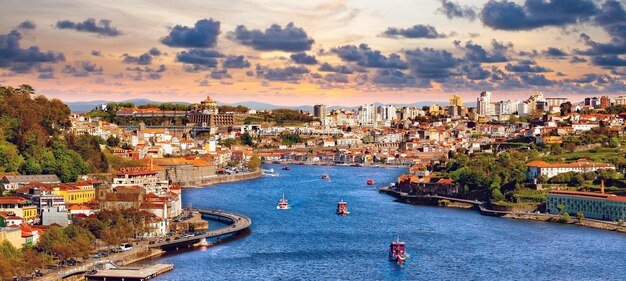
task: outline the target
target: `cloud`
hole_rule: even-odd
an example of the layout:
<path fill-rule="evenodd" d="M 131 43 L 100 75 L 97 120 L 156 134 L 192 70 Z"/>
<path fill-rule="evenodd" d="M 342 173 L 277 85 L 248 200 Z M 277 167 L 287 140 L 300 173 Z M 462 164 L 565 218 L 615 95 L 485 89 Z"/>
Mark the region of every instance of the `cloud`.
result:
<path fill-rule="evenodd" d="M 551 86 L 557 84 L 557 81 L 552 80 L 548 79 L 542 74 L 523 74 L 525 75 L 520 75 L 520 76 L 522 83 L 535 86 Z"/>
<path fill-rule="evenodd" d="M 576 56 L 572 56 L 570 60 L 570 63 L 574 64 L 579 63 L 583 63 L 588 62 L 588 60 L 584 58 Z"/>
<path fill-rule="evenodd" d="M 564 51 L 558 48 L 553 47 L 549 47 L 549 48 L 543 51 L 542 54 L 549 57 L 563 58 L 567 56 L 568 54 Z"/>
<path fill-rule="evenodd" d="M 84 32 L 95 33 L 101 36 L 108 36 L 112 37 L 121 35 L 122 33 L 116 28 L 111 25 L 111 21 L 106 19 L 101 19 L 97 24 L 95 19 L 89 18 L 82 22 L 73 22 L 69 20 L 61 20 L 56 23 L 56 27 L 60 29 L 72 29 L 77 31 Z"/>
<path fill-rule="evenodd" d="M 598 12 L 598 8 L 593 0 L 525 0 L 523 6 L 506 0 L 500 1 L 491 0 L 483 6 L 480 17 L 484 25 L 499 30 L 510 30 L 514 31 L 523 30 L 529 30 L 549 26 L 553 26 L 562 27 L 571 24 L 583 22 L 588 20 Z"/>
<path fill-rule="evenodd" d="M 232 77 L 225 68 L 224 70 L 215 70 L 211 71 L 210 76 L 213 79 L 219 80 L 223 79 L 232 78 Z"/>
<path fill-rule="evenodd" d="M 18 73 L 27 73 L 32 72 L 33 68 L 40 66 L 43 63 L 54 63 L 65 60 L 63 53 L 56 53 L 51 51 L 43 52 L 36 45 L 25 49 L 21 48 L 20 43 L 22 36 L 20 32 L 16 30 L 13 30 L 7 34 L 0 34 L 0 68 L 5 68 Z"/>
<path fill-rule="evenodd" d="M 397 28 L 389 27 L 382 35 L 386 37 L 395 38 L 401 37 L 410 38 L 426 38 L 431 39 L 442 38 L 446 38 L 447 35 L 439 33 L 434 26 L 418 24 L 411 27 L 405 29 L 401 28 Z"/>
<path fill-rule="evenodd" d="M 306 67 L 300 66 L 288 66 L 284 68 L 274 68 L 266 66 L 256 65 L 256 71 L 257 77 L 262 78 L 273 81 L 297 82 L 303 77 L 301 76 L 310 72 Z"/>
<path fill-rule="evenodd" d="M 56 79 L 53 72 L 43 72 L 45 73 L 41 73 L 38 75 L 38 79 L 46 80 L 51 79 Z"/>
<path fill-rule="evenodd" d="M 466 18 L 472 20 L 476 19 L 476 11 L 468 6 L 463 7 L 460 5 L 451 1 L 445 0 L 441 0 L 442 6 L 438 11 L 444 13 L 448 19 L 457 18 Z"/>
<path fill-rule="evenodd" d="M 595 65 L 606 67 L 617 67 L 626 66 L 626 58 L 613 54 L 609 55 L 604 55 L 596 56 L 592 57 L 592 63 Z"/>
<path fill-rule="evenodd" d="M 324 76 L 324 80 L 331 83 L 343 83 L 341 84 L 349 83 L 349 79 L 348 75 L 340 73 L 329 73 L 331 74 L 327 74 Z"/>
<path fill-rule="evenodd" d="M 157 68 L 152 68 L 147 66 L 143 67 L 141 67 L 137 66 L 132 68 L 130 67 L 126 68 L 127 71 L 130 71 L 135 72 L 135 75 L 130 75 L 129 77 L 133 80 L 137 81 L 148 80 L 158 80 L 162 78 L 162 73 L 164 73 L 167 69 L 165 65 L 161 65 Z"/>
<path fill-rule="evenodd" d="M 491 42 L 492 46 L 492 50 L 489 52 L 487 51 L 480 45 L 473 43 L 473 41 L 467 41 L 464 46 L 461 46 L 460 41 L 454 41 L 454 43 L 459 49 L 465 50 L 465 59 L 472 62 L 481 63 L 489 63 L 506 62 L 510 60 L 507 55 L 507 52 L 513 47 L 512 43 L 499 43 L 494 38 Z"/>
<path fill-rule="evenodd" d="M 456 58 L 449 52 L 445 50 L 439 50 L 431 48 L 424 48 L 422 49 L 418 49 L 405 51 L 411 71 L 417 78 L 429 81 L 433 80 L 437 82 L 443 82 L 449 77 L 458 75 L 454 69 L 463 61 L 457 58 Z"/>
<path fill-rule="evenodd" d="M 32 30 L 36 28 L 36 24 L 34 21 L 30 20 L 26 20 L 22 22 L 16 27 L 19 29 L 23 29 Z"/>
<path fill-rule="evenodd" d="M 137 56 L 133 56 L 128 54 L 124 54 L 123 57 L 123 61 L 121 62 L 128 64 L 149 65 L 152 63 L 152 56 L 148 53 L 144 53 L 144 54 Z"/>
<path fill-rule="evenodd" d="M 236 31 L 229 33 L 229 38 L 238 42 L 244 45 L 249 46 L 256 50 L 263 51 L 275 51 L 298 52 L 310 50 L 312 45 L 314 42 L 302 28 L 297 27 L 291 22 L 283 28 L 277 24 L 272 25 L 264 31 L 262 31 L 257 29 L 249 30 L 243 25 L 237 26 Z"/>
<path fill-rule="evenodd" d="M 217 38 L 220 33 L 220 22 L 212 19 L 204 19 L 196 21 L 194 27 L 190 27 L 179 25 L 177 25 L 172 28 L 167 36 L 161 39 L 162 43 L 171 47 L 198 48 L 211 48 L 216 46 L 217 42 Z"/>
<path fill-rule="evenodd" d="M 531 60 L 523 60 L 515 64 L 508 63 L 505 67 L 506 70 L 512 72 L 518 72 L 535 73 L 548 72 L 552 72 L 552 70 L 538 65 L 533 61 Z"/>
<path fill-rule="evenodd" d="M 217 51 L 212 50 L 198 49 L 189 49 L 191 50 L 179 52 L 176 56 L 176 61 L 192 65 L 186 67 L 184 71 L 191 72 L 195 72 L 208 69 L 207 68 L 217 67 L 218 62 L 217 58 L 221 58 L 225 56 Z"/>
<path fill-rule="evenodd" d="M 93 56 L 101 56 L 101 51 L 97 50 L 93 50 L 89 53 Z"/>
<path fill-rule="evenodd" d="M 154 47 L 152 48 L 147 52 L 152 56 L 160 56 L 162 54 L 160 50 Z"/>
<path fill-rule="evenodd" d="M 318 63 L 317 59 L 313 55 L 309 55 L 303 52 L 299 52 L 301 53 L 295 53 L 290 55 L 291 60 L 297 64 L 314 65 Z"/>
<path fill-rule="evenodd" d="M 623 5 L 620 1 L 614 0 L 608 0 L 603 3 L 600 12 L 595 18 L 595 22 L 600 25 L 603 26 L 626 22 L 626 12 Z"/>
<path fill-rule="evenodd" d="M 245 59 L 243 55 L 238 55 L 240 56 L 229 56 L 224 60 L 223 65 L 224 68 L 247 68 L 251 66 L 250 62 Z"/>
<path fill-rule="evenodd" d="M 393 69 L 379 69 L 372 78 L 372 82 L 376 84 L 380 84 L 390 86 L 395 86 L 399 87 L 410 86 L 413 82 L 414 78 L 410 76 L 399 70 Z"/>
<path fill-rule="evenodd" d="M 70 75 L 76 77 L 87 77 L 93 74 L 98 75 L 103 73 L 103 68 L 92 63 L 88 61 L 78 61 L 73 64 L 68 64 L 62 69 L 62 73 Z"/>
<path fill-rule="evenodd" d="M 388 57 L 384 55 L 379 51 L 373 50 L 366 44 L 360 44 L 358 47 L 354 45 L 346 45 L 331 49 L 331 51 L 339 56 L 343 61 L 352 62 L 357 62 L 358 65 L 371 68 L 384 68 L 407 69 L 408 65 L 405 61 L 401 59 L 399 55 L 395 54 L 390 54 Z"/>
<path fill-rule="evenodd" d="M 482 65 L 478 63 L 469 63 L 471 64 L 466 64 L 461 66 L 461 70 L 464 74 L 467 79 L 474 80 L 483 80 L 489 77 L 491 73 L 487 70 L 480 66 Z"/>
<path fill-rule="evenodd" d="M 325 63 L 321 65 L 318 70 L 324 72 L 331 72 L 347 74 L 351 74 L 354 72 L 350 68 L 344 65 L 340 65 L 334 66 L 329 64 L 329 63 Z"/>

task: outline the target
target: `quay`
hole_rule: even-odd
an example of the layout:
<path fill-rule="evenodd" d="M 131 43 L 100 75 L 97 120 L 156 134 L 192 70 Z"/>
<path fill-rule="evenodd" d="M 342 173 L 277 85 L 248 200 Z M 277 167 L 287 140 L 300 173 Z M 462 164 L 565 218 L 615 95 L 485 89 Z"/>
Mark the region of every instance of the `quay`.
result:
<path fill-rule="evenodd" d="M 397 201 L 405 203 L 413 204 L 430 205 L 437 206 L 440 200 L 447 200 L 454 204 L 455 203 L 460 205 L 457 207 L 462 207 L 479 210 L 483 206 L 485 202 L 477 200 L 473 200 L 450 197 L 443 196 L 437 195 L 412 195 L 392 189 L 391 186 L 386 186 L 379 189 L 379 192 L 387 194 L 397 198 Z"/>
<path fill-rule="evenodd" d="M 85 281 L 105 281 L 109 280 L 111 281 L 115 280 L 128 281 L 142 281 L 151 279 L 157 276 L 173 270 L 173 264 L 157 264 L 144 268 L 124 268 L 110 269 L 100 270 L 94 273 L 85 275 Z"/>

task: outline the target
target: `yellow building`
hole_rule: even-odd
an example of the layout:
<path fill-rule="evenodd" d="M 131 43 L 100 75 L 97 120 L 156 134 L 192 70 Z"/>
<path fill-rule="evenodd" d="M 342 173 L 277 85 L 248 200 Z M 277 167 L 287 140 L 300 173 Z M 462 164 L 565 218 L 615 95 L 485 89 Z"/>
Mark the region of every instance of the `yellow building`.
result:
<path fill-rule="evenodd" d="M 557 144 L 562 144 L 563 142 L 562 138 L 558 136 L 548 136 L 543 138 L 543 142 L 548 145 Z"/>
<path fill-rule="evenodd" d="M 52 194 L 64 197 L 65 203 L 68 204 L 81 204 L 89 202 L 96 199 L 96 191 L 92 184 L 84 183 L 79 183 L 77 184 L 68 184 L 55 186 L 53 189 Z"/>
<path fill-rule="evenodd" d="M 12 213 L 19 217 L 23 218 L 25 220 L 31 220 L 37 217 L 37 208 L 31 201 L 21 197 L 0 197 L 0 211 Z"/>
<path fill-rule="evenodd" d="M 0 243 L 7 241 L 12 244 L 15 248 L 20 249 L 23 247 L 22 230 L 21 232 L 20 228 L 5 227 L 4 228 L 0 228 Z"/>
<path fill-rule="evenodd" d="M 450 102 L 449 106 L 459 106 L 459 107 L 463 105 L 461 97 L 457 95 L 451 95 L 449 100 Z"/>

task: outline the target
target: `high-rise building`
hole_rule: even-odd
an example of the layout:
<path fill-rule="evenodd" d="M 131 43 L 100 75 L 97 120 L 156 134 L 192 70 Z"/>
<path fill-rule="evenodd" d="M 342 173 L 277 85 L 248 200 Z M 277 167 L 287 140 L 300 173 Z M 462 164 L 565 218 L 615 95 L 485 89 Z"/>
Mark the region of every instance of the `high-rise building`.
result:
<path fill-rule="evenodd" d="M 610 104 L 609 101 L 609 97 L 607 96 L 602 96 L 600 99 L 600 107 L 598 108 L 602 109 L 606 109 Z"/>
<path fill-rule="evenodd" d="M 479 99 L 478 97 L 477 100 L 477 113 L 480 115 L 486 116 L 491 115 L 495 115 L 495 106 L 491 101 L 491 93 L 486 91 L 481 92 Z"/>
<path fill-rule="evenodd" d="M 365 126 L 369 126 L 376 125 L 377 121 L 377 113 L 376 106 L 372 104 L 368 105 L 366 104 L 361 106 L 360 105 L 358 112 L 358 118 L 360 125 Z"/>
<path fill-rule="evenodd" d="M 495 114 L 498 115 L 509 115 L 514 113 L 518 111 L 518 106 L 520 102 L 519 100 L 505 100 L 507 101 L 502 101 L 496 102 L 495 107 Z"/>
<path fill-rule="evenodd" d="M 319 118 L 321 120 L 325 118 L 326 116 L 326 106 L 323 104 L 316 104 L 318 105 L 314 105 L 314 116 L 315 118 Z"/>
<path fill-rule="evenodd" d="M 393 120 L 397 118 L 396 109 L 393 105 L 388 105 L 384 107 L 382 107 L 382 120 L 392 121 Z"/>
<path fill-rule="evenodd" d="M 456 95 L 452 95 L 451 97 L 450 95 L 449 104 L 451 106 L 455 106 L 459 107 L 462 106 L 462 100 L 460 96 Z"/>
<path fill-rule="evenodd" d="M 617 105 L 626 105 L 626 96 L 621 96 L 614 98 L 614 104 Z"/>
<path fill-rule="evenodd" d="M 552 107 L 557 106 L 555 107 L 560 107 L 560 105 L 567 102 L 568 100 L 567 98 L 563 97 L 547 97 L 549 98 L 545 98 L 548 107 Z"/>

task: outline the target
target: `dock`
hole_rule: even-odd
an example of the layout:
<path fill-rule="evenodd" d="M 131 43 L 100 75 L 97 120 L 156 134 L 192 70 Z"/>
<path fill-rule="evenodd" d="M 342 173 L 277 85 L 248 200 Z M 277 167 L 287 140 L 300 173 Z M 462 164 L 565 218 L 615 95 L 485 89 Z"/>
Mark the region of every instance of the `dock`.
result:
<path fill-rule="evenodd" d="M 151 266 L 143 268 L 134 268 L 128 267 L 124 268 L 112 269 L 99 270 L 94 273 L 87 274 L 85 277 L 85 280 L 90 281 L 103 281 L 110 280 L 133 281 L 139 281 L 148 280 L 165 273 L 173 270 L 173 264 L 156 264 Z"/>

